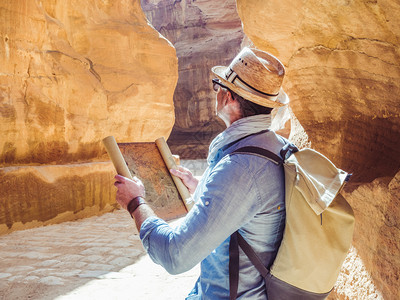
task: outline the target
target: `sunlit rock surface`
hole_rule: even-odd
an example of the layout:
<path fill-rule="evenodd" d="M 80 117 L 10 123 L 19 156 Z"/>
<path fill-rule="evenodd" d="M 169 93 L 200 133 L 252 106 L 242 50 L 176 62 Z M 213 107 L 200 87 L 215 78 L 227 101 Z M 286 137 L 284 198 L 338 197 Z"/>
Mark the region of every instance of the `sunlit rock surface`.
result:
<path fill-rule="evenodd" d="M 399 251 L 400 229 L 399 221 L 400 191 L 398 187 L 398 177 L 400 166 L 400 55 L 399 43 L 400 27 L 400 3 L 393 1 L 278 1 L 238 0 L 238 11 L 245 33 L 257 47 L 273 53 L 281 59 L 287 69 L 284 87 L 290 96 L 293 111 L 308 135 L 313 147 L 331 158 L 337 166 L 355 174 L 346 190 L 346 196 L 355 211 L 356 221 L 354 244 L 358 257 L 365 265 L 366 273 L 359 273 L 356 265 L 346 264 L 343 275 L 350 280 L 342 280 L 335 296 L 344 299 L 366 299 L 382 292 L 384 299 L 399 299 Z M 374 287 L 357 296 L 357 286 L 369 280 L 365 274 L 371 275 Z"/>
<path fill-rule="evenodd" d="M 152 25 L 163 35 L 172 42 L 176 49 L 179 62 L 179 78 L 174 97 L 176 119 L 174 127 L 168 142 L 173 153 L 179 154 L 183 158 L 206 158 L 210 141 L 215 135 L 225 129 L 225 125 L 215 116 L 215 94 L 212 89 L 211 83 L 212 75 L 210 69 L 216 65 L 223 65 L 227 66 L 240 50 L 240 46 L 244 36 L 236 9 L 236 4 L 234 0 L 215 1 L 207 0 L 199 0 L 195 1 L 189 0 L 176 1 L 172 0 L 141 0 L 143 10 Z"/>
<path fill-rule="evenodd" d="M 63 194 L 75 194 L 76 203 L 83 203 L 89 198 L 102 197 L 92 204 L 100 207 L 100 203 L 114 203 L 115 191 L 96 193 L 105 188 L 99 185 L 112 184 L 112 177 L 108 176 L 114 172 L 109 166 L 98 169 L 98 174 L 85 170 L 94 181 L 90 181 L 70 165 L 53 169 L 57 174 L 44 180 L 40 175 L 30 182 L 31 167 L 22 167 L 27 164 L 38 166 L 73 164 L 108 160 L 100 140 L 106 136 L 114 135 L 118 142 L 152 141 L 161 136 L 169 137 L 174 121 L 173 93 L 177 80 L 177 59 L 174 47 L 149 25 L 138 1 L 63 1 L 59 0 L 41 1 L 15 0 L 17 1 L 0 1 L 0 176 L 7 179 L 9 186 L 2 181 L 0 224 L 36 221 L 20 216 L 15 211 L 21 210 L 21 203 L 56 202 L 69 196 Z M 80 204 L 75 207 L 57 204 L 53 211 L 63 214 L 65 207 L 76 212 L 82 208 Z M 50 178 L 54 176 L 70 182 L 64 190 L 58 189 L 60 181 Z M 7 174 L 19 173 L 14 179 Z M 18 165 L 18 171 L 7 169 Z M 12 206 L 6 206 L 12 201 Z"/>
<path fill-rule="evenodd" d="M 400 106 L 399 102 L 400 86 L 400 57 L 399 46 L 400 20 L 398 16 L 400 9 L 400 4 L 392 1 L 306 1 L 248 1 L 238 0 L 238 10 L 246 34 L 259 48 L 272 52 L 280 58 L 287 68 L 287 74 L 284 85 L 292 100 L 291 106 L 313 143 L 314 147 L 332 157 L 333 161 L 345 169 L 354 172 L 353 182 L 370 182 L 376 178 L 384 176 L 394 176 L 400 168 L 400 156 L 393 155 L 393 151 L 400 148 Z"/>
<path fill-rule="evenodd" d="M 59 165 L 19 166 L 0 168 L 0 198 L 1 202 L 0 209 L 0 234 L 12 231 L 57 223 L 98 214 L 113 210 L 116 206 L 115 199 L 115 189 L 112 183 L 115 171 L 111 162 L 94 162 L 77 164 Z"/>

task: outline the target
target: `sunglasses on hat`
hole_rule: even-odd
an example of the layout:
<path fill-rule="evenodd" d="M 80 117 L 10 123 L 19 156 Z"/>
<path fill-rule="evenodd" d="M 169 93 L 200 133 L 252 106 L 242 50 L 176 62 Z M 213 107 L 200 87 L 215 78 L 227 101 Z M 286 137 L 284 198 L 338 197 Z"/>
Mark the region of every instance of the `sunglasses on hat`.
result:
<path fill-rule="evenodd" d="M 213 78 L 215 79 L 212 79 L 213 86 L 213 90 L 216 92 L 218 92 L 220 86 L 221 87 L 222 87 L 229 90 L 229 88 L 222 84 L 218 78 Z"/>

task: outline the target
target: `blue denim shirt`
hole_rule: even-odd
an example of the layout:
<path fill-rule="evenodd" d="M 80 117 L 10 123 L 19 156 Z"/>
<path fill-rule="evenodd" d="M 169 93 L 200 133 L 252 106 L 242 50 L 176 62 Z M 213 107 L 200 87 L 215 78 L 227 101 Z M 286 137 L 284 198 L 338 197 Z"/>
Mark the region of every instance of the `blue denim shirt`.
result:
<path fill-rule="evenodd" d="M 279 246 L 283 233 L 285 218 L 284 195 L 284 172 L 282 166 L 278 166 L 268 159 L 249 154 L 240 154 L 228 155 L 235 150 L 244 146 L 260 146 L 277 154 L 286 142 L 273 132 L 269 131 L 262 134 L 250 136 L 225 149 L 219 149 L 202 178 L 193 196 L 195 205 L 177 227 L 173 228 L 164 221 L 156 217 L 149 218 L 142 224 L 140 235 L 143 245 L 154 262 L 163 266 L 169 273 L 174 274 L 185 272 L 201 262 L 201 275 L 187 299 L 229 299 L 229 247 L 230 235 L 238 229 L 262 260 L 266 253 L 276 250 Z M 239 265 L 240 271 L 238 293 L 238 299 L 266 299 L 264 280 L 242 251 L 240 251 Z"/>

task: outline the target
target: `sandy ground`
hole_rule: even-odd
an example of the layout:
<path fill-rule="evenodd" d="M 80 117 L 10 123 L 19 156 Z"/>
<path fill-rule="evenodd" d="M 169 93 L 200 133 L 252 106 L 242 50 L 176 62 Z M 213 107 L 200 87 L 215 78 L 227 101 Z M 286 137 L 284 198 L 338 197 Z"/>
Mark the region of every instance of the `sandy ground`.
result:
<path fill-rule="evenodd" d="M 111 213 L 80 220 L 15 232 L 0 237 L 0 300 L 35 299 L 45 300 L 50 299 L 64 300 L 69 299 L 136 299 L 151 300 L 155 299 L 168 300 L 184 299 L 191 290 L 199 275 L 199 265 L 185 273 L 174 276 L 169 274 L 160 266 L 153 263 L 143 248 L 134 222 L 125 210 L 117 210 Z M 205 160 L 184 160 L 180 163 L 191 170 L 199 180 L 207 165 Z M 179 220 L 171 221 L 174 226 Z"/>
<path fill-rule="evenodd" d="M 93 217 L 73 222 L 69 222 L 16 232 L 0 237 L 0 299 L 14 300 L 19 299 L 169 299 L 184 299 L 192 288 L 199 274 L 198 266 L 186 273 L 175 276 L 170 275 L 161 267 L 153 263 L 144 250 L 141 243 L 133 221 L 125 211 L 118 210 L 98 217 Z"/>

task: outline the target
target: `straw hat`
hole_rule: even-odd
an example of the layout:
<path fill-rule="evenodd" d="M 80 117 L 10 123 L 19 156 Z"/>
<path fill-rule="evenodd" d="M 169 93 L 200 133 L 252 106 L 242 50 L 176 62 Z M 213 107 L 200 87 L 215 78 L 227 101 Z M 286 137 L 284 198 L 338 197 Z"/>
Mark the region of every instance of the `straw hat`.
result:
<path fill-rule="evenodd" d="M 229 67 L 221 66 L 216 66 L 211 69 L 213 73 L 217 76 L 221 83 L 237 94 L 250 101 L 263 106 L 272 108 L 284 106 L 289 103 L 289 99 L 281 87 L 285 72 L 283 64 L 275 57 L 270 54 L 260 50 L 252 49 L 246 47 L 234 58 Z"/>

